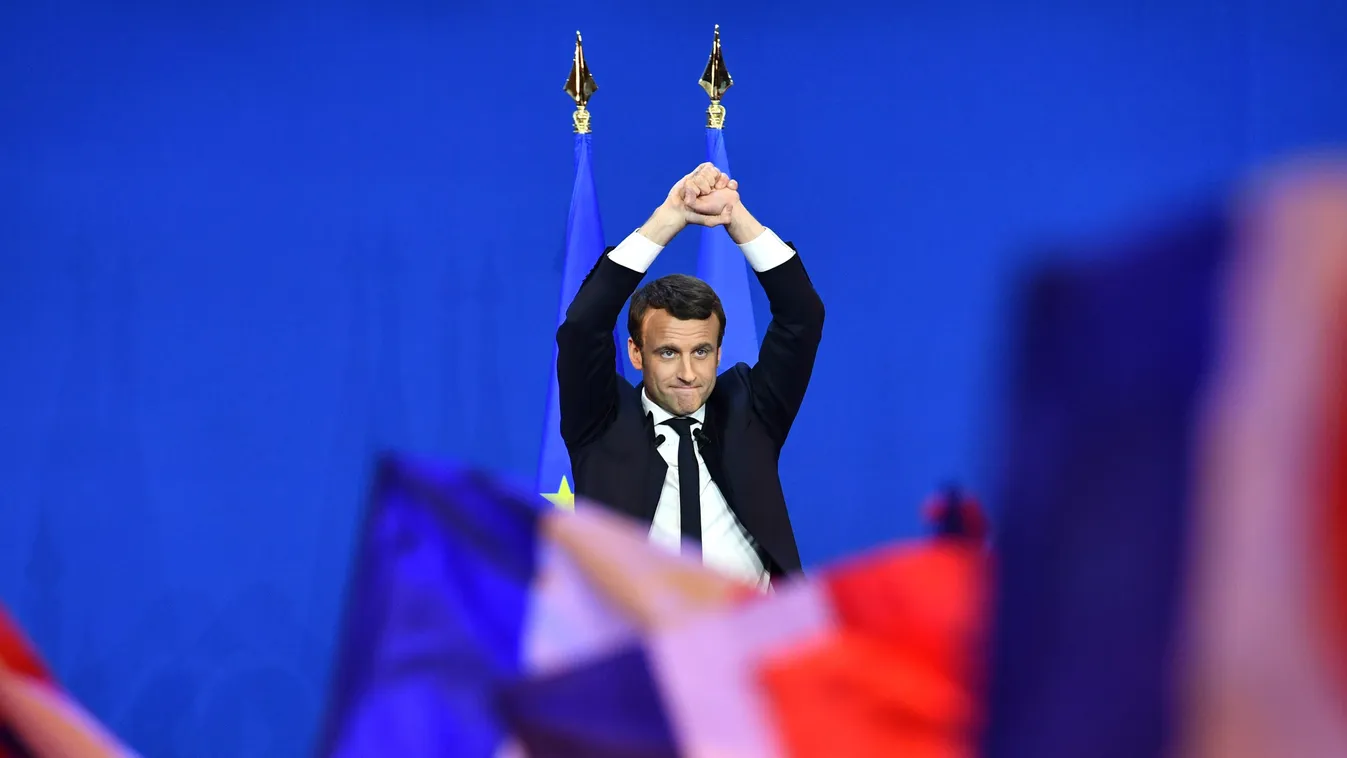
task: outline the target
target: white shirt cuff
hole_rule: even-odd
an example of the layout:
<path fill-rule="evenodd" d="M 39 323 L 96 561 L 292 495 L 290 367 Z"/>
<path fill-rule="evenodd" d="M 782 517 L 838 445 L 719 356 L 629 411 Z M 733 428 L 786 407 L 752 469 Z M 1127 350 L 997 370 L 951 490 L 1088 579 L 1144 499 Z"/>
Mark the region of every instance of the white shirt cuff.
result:
<path fill-rule="evenodd" d="M 794 250 L 783 242 L 771 229 L 766 229 L 758 237 L 739 246 L 750 265 L 755 271 L 761 273 L 772 269 L 787 261 L 796 254 Z"/>
<path fill-rule="evenodd" d="M 657 244 L 635 231 L 626 238 L 618 246 L 608 253 L 610 260 L 624 267 L 637 272 L 645 273 L 664 247 Z"/>

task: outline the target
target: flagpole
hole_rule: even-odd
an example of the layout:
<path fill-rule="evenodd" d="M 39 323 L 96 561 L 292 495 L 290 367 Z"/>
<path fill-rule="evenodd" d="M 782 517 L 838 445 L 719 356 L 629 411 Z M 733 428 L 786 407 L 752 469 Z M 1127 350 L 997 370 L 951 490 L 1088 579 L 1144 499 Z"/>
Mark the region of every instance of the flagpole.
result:
<path fill-rule="evenodd" d="M 733 81 L 725 65 L 720 43 L 719 26 L 717 23 L 714 28 L 713 48 L 699 83 L 710 98 L 710 104 L 707 111 L 707 128 L 724 129 L 725 109 L 720 101 L 729 88 L 733 85 Z"/>
<path fill-rule="evenodd" d="M 577 29 L 573 64 L 564 89 L 572 98 L 577 105 L 573 117 L 575 134 L 590 134 L 590 115 L 587 109 L 588 100 L 599 89 L 585 61 L 581 33 Z"/>
<path fill-rule="evenodd" d="M 592 168 L 591 117 L 586 105 L 598 88 L 586 62 L 581 34 L 577 30 L 571 69 L 563 89 L 573 100 L 575 108 L 572 116 L 575 168 L 565 239 L 560 299 L 558 310 L 558 324 L 563 323 L 568 306 L 578 291 L 585 277 L 604 250 L 604 238 Z M 575 497 L 568 452 L 560 433 L 560 387 L 555 367 L 556 352 L 554 352 L 542 446 L 539 457 L 538 489 L 541 495 L 560 508 L 573 509 Z M 621 351 L 615 336 L 615 369 L 620 371 Z"/>

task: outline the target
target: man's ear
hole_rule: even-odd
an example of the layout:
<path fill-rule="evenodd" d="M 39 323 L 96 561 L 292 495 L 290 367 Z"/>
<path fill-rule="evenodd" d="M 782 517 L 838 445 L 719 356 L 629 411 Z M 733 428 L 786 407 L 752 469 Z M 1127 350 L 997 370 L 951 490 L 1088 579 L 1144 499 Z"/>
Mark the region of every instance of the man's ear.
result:
<path fill-rule="evenodd" d="M 635 370 L 639 371 L 643 370 L 642 366 L 643 364 L 640 349 L 636 344 L 633 339 L 629 337 L 627 345 L 628 349 L 629 359 L 631 364 Z"/>
<path fill-rule="evenodd" d="M 721 363 L 722 351 L 721 347 L 718 346 L 716 349 L 716 363 L 717 369 Z"/>

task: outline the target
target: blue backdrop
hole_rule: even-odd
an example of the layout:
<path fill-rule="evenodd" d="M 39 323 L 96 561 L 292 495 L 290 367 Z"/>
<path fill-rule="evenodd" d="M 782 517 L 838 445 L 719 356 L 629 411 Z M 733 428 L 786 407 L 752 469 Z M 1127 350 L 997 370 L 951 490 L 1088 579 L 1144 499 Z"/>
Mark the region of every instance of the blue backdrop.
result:
<path fill-rule="evenodd" d="M 784 482 L 807 565 L 917 531 L 917 501 L 951 476 L 984 490 L 1004 358 L 1001 346 L 1018 271 L 1048 239 L 1115 231 L 1161 207 L 1204 194 L 1269 155 L 1347 137 L 1347 11 L 1336 1 L 972 3 L 622 2 L 418 3 L 151 3 L 6 2 L 0 16 L 0 558 L 0 598 L 18 614 L 72 690 L 147 756 L 299 756 L 314 732 L 367 465 L 380 445 L 457 457 L 533 479 L 540 442 L 572 170 L 571 105 L 561 90 L 578 27 L 601 91 L 594 97 L 595 168 L 610 243 L 636 228 L 676 179 L 703 159 L 705 95 L 696 84 L 718 21 L 735 86 L 726 98 L 728 143 L 746 204 L 800 249 L 830 312 L 813 386 L 783 457 Z M 651 273 L 694 270 L 697 234 L 684 234 Z M 755 292 L 759 329 L 768 323 L 760 292 Z"/>

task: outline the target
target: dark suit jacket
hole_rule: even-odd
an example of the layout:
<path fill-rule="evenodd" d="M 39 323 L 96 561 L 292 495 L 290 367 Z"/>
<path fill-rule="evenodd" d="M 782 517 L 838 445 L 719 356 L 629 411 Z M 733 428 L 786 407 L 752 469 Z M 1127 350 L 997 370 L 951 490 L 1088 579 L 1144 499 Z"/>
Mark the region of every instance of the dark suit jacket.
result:
<path fill-rule="evenodd" d="M 822 332 L 825 310 L 797 254 L 786 262 L 757 276 L 770 301 L 772 317 L 755 366 L 739 363 L 721 373 L 707 403 L 700 450 L 709 473 L 739 521 L 757 543 L 765 565 L 774 576 L 800 571 L 801 564 L 777 469 L 779 455 L 806 393 Z M 605 253 L 586 277 L 557 332 L 561 433 L 570 455 L 577 493 L 647 524 L 652 522 L 668 467 L 657 450 L 653 422 L 641 404 L 641 386 L 634 387 L 614 371 L 616 356 L 612 333 L 618 318 L 644 275 L 613 262 Z"/>

